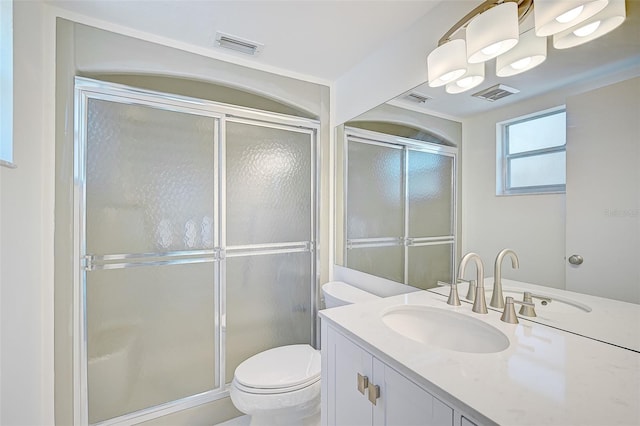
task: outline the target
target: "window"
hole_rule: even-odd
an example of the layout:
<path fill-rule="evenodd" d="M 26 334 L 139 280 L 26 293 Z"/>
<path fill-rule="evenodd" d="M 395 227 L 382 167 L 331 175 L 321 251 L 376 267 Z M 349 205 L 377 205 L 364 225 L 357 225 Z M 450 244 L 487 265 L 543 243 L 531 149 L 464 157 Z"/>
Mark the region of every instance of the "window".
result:
<path fill-rule="evenodd" d="M 498 147 L 497 194 L 502 195 L 565 192 L 566 176 L 566 113 L 564 108 L 545 111 L 498 124 L 498 132 L 502 137 L 498 139 Z"/>
<path fill-rule="evenodd" d="M 12 131 L 13 109 L 13 54 L 12 1 L 0 1 L 0 166 L 14 167 L 13 163 L 13 140 Z"/>

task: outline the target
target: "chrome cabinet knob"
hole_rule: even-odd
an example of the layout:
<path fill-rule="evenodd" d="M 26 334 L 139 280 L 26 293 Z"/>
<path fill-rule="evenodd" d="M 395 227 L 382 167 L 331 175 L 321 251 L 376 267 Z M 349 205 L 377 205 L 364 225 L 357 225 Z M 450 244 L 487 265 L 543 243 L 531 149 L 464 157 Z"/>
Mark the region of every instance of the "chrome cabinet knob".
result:
<path fill-rule="evenodd" d="M 582 264 L 584 260 L 582 256 L 574 254 L 568 258 L 568 262 L 573 265 L 580 265 Z"/>

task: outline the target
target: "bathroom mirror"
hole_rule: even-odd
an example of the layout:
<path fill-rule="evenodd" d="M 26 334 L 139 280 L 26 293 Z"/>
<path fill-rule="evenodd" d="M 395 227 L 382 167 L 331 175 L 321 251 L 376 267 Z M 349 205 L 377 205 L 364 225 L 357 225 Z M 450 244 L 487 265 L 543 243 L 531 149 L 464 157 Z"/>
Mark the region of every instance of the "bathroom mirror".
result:
<path fill-rule="evenodd" d="M 520 259 L 520 268 L 514 271 L 507 261 L 503 266 L 503 278 L 640 304 L 640 272 L 631 269 L 622 279 L 614 278 L 625 262 L 633 266 L 640 255 L 638 243 L 639 203 L 638 196 L 627 196 L 625 200 L 609 200 L 600 205 L 587 206 L 600 221 L 586 222 L 585 200 L 589 200 L 594 192 L 572 189 L 575 175 L 604 186 L 598 193 L 619 192 L 622 184 L 630 183 L 631 193 L 638 194 L 637 171 L 640 161 L 636 154 L 625 155 L 613 141 L 622 140 L 631 145 L 638 140 L 637 101 L 631 100 L 636 115 L 635 126 L 612 125 L 603 140 L 611 141 L 610 149 L 604 149 L 614 160 L 597 162 L 598 166 L 585 173 L 574 166 L 587 160 L 576 144 L 567 151 L 568 188 L 566 193 L 505 196 L 496 195 L 496 124 L 550 109 L 567 106 L 568 139 L 582 140 L 587 136 L 580 133 L 578 126 L 590 121 L 600 128 L 629 116 L 620 97 L 628 96 L 640 83 L 640 3 L 627 1 L 627 19 L 618 29 L 588 44 L 560 52 L 549 45 L 547 62 L 535 69 L 514 77 L 499 79 L 495 77 L 494 63 L 488 63 L 486 81 L 474 90 L 458 95 L 446 94 L 443 88 L 431 88 L 425 83 L 349 121 L 337 129 L 337 153 L 342 147 L 345 129 L 365 122 L 367 129 L 399 135 L 397 124 L 438 133 L 436 123 L 446 121 L 460 125 L 461 138 L 458 145 L 458 203 L 456 263 L 462 252 L 474 251 L 480 254 L 485 264 L 485 276 L 493 276 L 493 263 L 498 252 L 505 247 L 514 248 Z M 606 264 L 598 269 L 606 276 L 594 288 L 583 285 L 588 277 L 576 273 L 581 266 L 568 263 L 572 254 L 583 255 L 585 267 L 597 259 Z M 470 94 L 498 83 L 520 88 L 520 94 L 491 103 L 472 98 Z M 350 267 L 343 253 L 346 249 L 344 212 L 336 200 L 336 261 L 338 265 Z M 573 242 L 580 233 L 601 245 L 601 250 L 580 252 Z M 623 230 L 621 239 L 604 242 L 610 232 L 593 225 L 602 222 Z M 341 188 L 345 162 L 336 161 L 336 193 L 342 198 Z M 417 94 L 431 99 L 414 102 Z M 630 247 L 622 252 L 618 249 L 623 242 Z M 414 132 L 400 136 L 416 137 L 419 132 Z M 613 288 L 623 281 L 626 288 Z M 365 272 L 381 275 L 373 269 Z M 605 160 L 600 150 L 597 158 Z M 623 158 L 629 160 L 620 167 Z M 549 69 L 556 73 L 550 78 Z"/>
<path fill-rule="evenodd" d="M 438 281 L 452 281 L 454 272 L 459 243 L 457 239 L 459 195 L 456 187 L 460 177 L 458 162 L 458 147 L 461 141 L 461 123 L 431 116 L 386 104 L 375 108 L 338 128 L 336 143 L 336 254 L 337 262 L 350 268 L 423 289 L 435 287 Z"/>

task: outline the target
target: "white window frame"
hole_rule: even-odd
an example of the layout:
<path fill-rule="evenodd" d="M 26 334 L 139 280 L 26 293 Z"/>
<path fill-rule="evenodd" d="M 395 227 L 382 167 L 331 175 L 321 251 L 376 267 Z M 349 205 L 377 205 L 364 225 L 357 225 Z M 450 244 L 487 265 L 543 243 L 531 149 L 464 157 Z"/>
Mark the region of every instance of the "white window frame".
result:
<path fill-rule="evenodd" d="M 548 154 L 562 152 L 566 152 L 566 139 L 564 145 L 548 148 L 525 151 L 515 154 L 509 154 L 508 149 L 508 127 L 512 125 L 541 118 L 559 113 L 566 112 L 566 106 L 560 106 L 497 123 L 496 128 L 497 141 L 496 146 L 496 195 L 524 195 L 558 193 L 566 193 L 566 184 L 557 184 L 522 187 L 511 187 L 510 182 L 510 161 L 514 159 L 532 157 Z"/>

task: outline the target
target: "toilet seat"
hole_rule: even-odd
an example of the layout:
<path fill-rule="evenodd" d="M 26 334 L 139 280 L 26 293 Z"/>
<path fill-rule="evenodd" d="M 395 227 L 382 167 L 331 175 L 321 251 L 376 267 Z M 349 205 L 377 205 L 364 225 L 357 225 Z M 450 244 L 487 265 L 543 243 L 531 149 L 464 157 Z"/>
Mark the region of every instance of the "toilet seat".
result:
<path fill-rule="evenodd" d="M 241 384 L 235 379 L 233 379 L 232 384 L 238 390 L 246 393 L 266 395 L 276 394 L 280 394 L 294 392 L 309 387 L 314 384 L 320 381 L 320 376 L 308 382 L 293 386 L 289 387 L 277 388 L 258 388 L 246 386 Z"/>
<path fill-rule="evenodd" d="M 268 394 L 292 392 L 309 386 L 320 380 L 321 360 L 320 353 L 308 344 L 300 344 L 274 348 L 257 354 L 244 361 L 236 368 L 233 381 L 238 390 L 250 393 L 261 394 Z"/>

